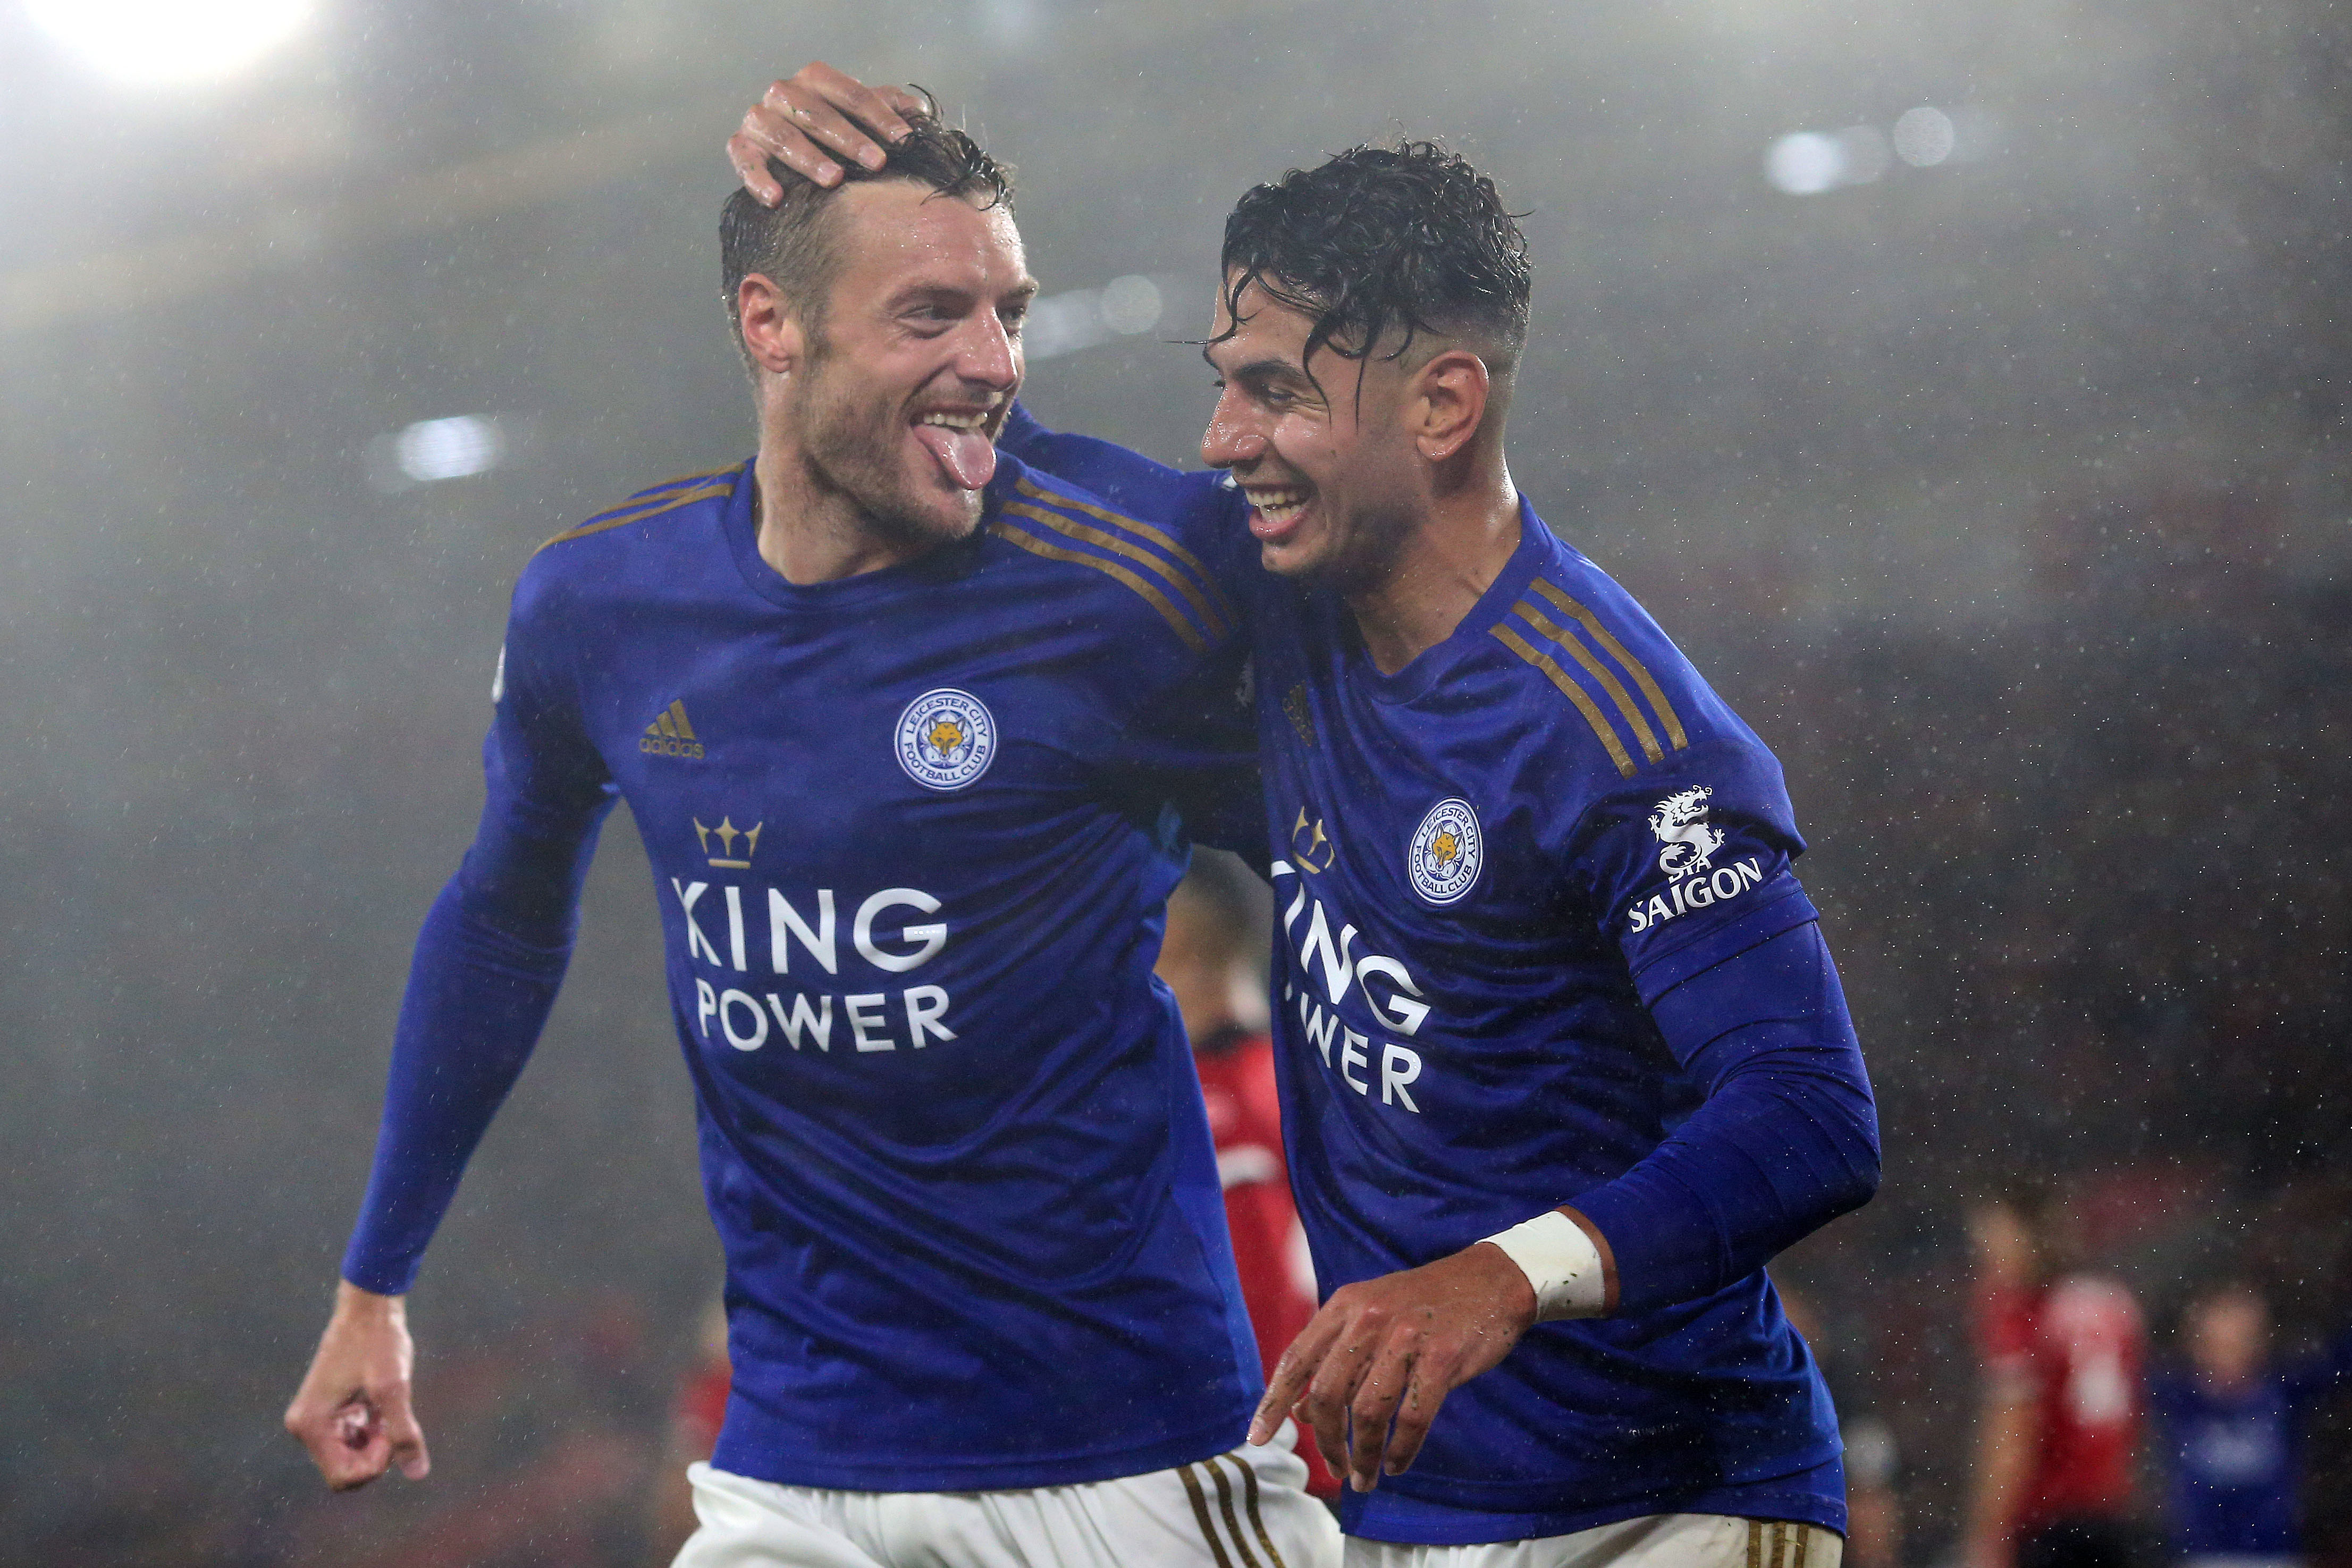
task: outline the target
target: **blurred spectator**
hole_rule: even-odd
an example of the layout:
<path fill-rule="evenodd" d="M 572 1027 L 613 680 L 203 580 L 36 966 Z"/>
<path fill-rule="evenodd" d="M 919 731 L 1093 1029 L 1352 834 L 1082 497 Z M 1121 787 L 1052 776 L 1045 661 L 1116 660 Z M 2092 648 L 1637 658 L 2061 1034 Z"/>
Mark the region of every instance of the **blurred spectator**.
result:
<path fill-rule="evenodd" d="M 1844 1451 L 1849 1521 L 1843 1563 L 1845 1568 L 1899 1568 L 1902 1559 L 1903 1509 L 1895 1485 L 1900 1454 L 1893 1429 L 1878 1413 L 1864 1381 L 1854 1373 L 1852 1358 L 1841 1352 L 1810 1296 L 1776 1280 L 1785 1312 L 1817 1359 L 1836 1408 Z"/>
<path fill-rule="evenodd" d="M 1156 972 L 1174 994 L 1191 1038 L 1213 1135 L 1243 1295 L 1267 1374 L 1317 1308 L 1313 1278 L 1287 1179 L 1263 981 L 1256 962 L 1269 938 L 1268 921 L 1249 873 L 1231 856 L 1196 853 L 1192 870 L 1169 900 L 1166 934 Z M 1313 1494 L 1329 1500 L 1339 1487 L 1311 1443 L 1301 1443 Z"/>
<path fill-rule="evenodd" d="M 722 1424 L 732 1384 L 723 1302 L 712 1300 L 700 1324 L 697 1357 L 679 1385 L 672 1409 L 668 1447 L 655 1475 L 649 1533 L 655 1562 L 667 1563 L 698 1525 L 686 1471 L 690 1465 L 709 1459 Z"/>
<path fill-rule="evenodd" d="M 1968 1568 L 2125 1568 L 2141 1561 L 2132 1516 L 2144 1330 L 2139 1306 L 2121 1281 L 2079 1268 L 2070 1215 L 2047 1186 L 2027 1185 L 1976 1204 L 1968 1219 L 1977 1269 L 1978 1338 L 1982 1365 L 1977 1463 L 1963 1547 Z"/>
<path fill-rule="evenodd" d="M 2313 1405 L 2352 1371 L 2352 1337 L 2340 1338 L 2324 1354 L 2283 1365 L 2272 1359 L 2270 1302 L 2253 1285 L 2231 1281 L 2192 1299 L 2183 1317 L 2182 1336 L 2187 1365 L 2171 1369 L 2151 1383 L 2151 1407 L 2158 1421 L 2168 1529 L 2186 1568 L 2290 1568 L 2303 1562 L 2300 1500 L 2305 1423 Z"/>

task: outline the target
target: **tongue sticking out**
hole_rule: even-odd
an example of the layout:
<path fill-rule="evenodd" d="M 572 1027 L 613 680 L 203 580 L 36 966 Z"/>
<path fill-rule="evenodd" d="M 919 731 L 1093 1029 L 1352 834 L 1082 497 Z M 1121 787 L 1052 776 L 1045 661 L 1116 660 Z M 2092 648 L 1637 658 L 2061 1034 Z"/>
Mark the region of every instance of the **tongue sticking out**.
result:
<path fill-rule="evenodd" d="M 986 435 L 980 430 L 968 430 L 933 424 L 919 424 L 914 426 L 915 436 L 931 452 L 950 481 L 961 489 L 977 490 L 986 486 L 995 472 L 997 453 Z"/>

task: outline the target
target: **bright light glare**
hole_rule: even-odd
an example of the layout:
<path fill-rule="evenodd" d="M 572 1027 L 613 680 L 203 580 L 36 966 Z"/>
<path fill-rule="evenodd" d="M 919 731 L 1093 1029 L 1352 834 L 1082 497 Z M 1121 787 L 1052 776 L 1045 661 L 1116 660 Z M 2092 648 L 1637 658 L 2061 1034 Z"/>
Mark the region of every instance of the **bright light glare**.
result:
<path fill-rule="evenodd" d="M 1103 290 L 1099 307 L 1103 322 L 1120 335 L 1134 335 L 1150 331 L 1159 323 L 1164 308 L 1160 289 L 1148 277 L 1131 274 L 1113 279 Z"/>
<path fill-rule="evenodd" d="M 1107 336 L 1101 318 L 1099 290 L 1079 289 L 1045 296 L 1034 300 L 1027 315 L 1023 333 L 1026 359 L 1032 362 L 1055 358 L 1100 342 Z"/>
<path fill-rule="evenodd" d="M 1847 153 L 1838 138 L 1815 132 L 1804 132 L 1785 135 L 1774 142 L 1767 153 L 1766 173 L 1772 185 L 1788 194 L 1802 195 L 1822 194 L 1840 184 L 1847 174 Z"/>
<path fill-rule="evenodd" d="M 409 481 L 423 483 L 457 479 L 485 472 L 497 466 L 504 455 L 505 442 L 498 425 L 488 417 L 458 416 L 411 424 L 395 437 L 395 456 L 401 472 Z"/>
<path fill-rule="evenodd" d="M 44 31 L 103 75 L 129 83 L 189 82 L 226 77 L 253 63 L 293 36 L 310 16 L 312 0 L 26 0 L 26 12 Z"/>
<path fill-rule="evenodd" d="M 1893 128 L 1893 150 L 1907 163 L 1916 167 L 1929 167 L 1941 163 L 1952 155 L 1958 141 L 1957 128 L 1950 118 L 1936 108 L 1922 106 L 1906 110 L 1895 121 Z"/>
<path fill-rule="evenodd" d="M 1045 296 L 1033 302 L 1024 330 L 1025 358 L 1032 363 L 1060 357 L 1108 341 L 1114 334 L 1130 336 L 1147 332 L 1159 324 L 1164 310 L 1164 293 L 1157 281 L 1143 275 L 1127 275 L 1113 279 L 1100 289 L 1077 289 Z"/>

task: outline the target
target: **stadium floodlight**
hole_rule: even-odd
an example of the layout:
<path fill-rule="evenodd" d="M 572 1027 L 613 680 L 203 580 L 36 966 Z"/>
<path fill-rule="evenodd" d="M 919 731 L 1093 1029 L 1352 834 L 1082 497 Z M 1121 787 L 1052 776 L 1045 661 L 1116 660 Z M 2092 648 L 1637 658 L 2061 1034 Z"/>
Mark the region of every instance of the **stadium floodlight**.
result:
<path fill-rule="evenodd" d="M 457 416 L 414 423 L 395 437 L 395 452 L 402 473 L 413 482 L 426 483 L 472 476 L 496 468 L 504 456 L 505 441 L 495 420 L 478 416 Z"/>
<path fill-rule="evenodd" d="M 310 17 L 313 0 L 26 0 L 26 13 L 44 32 L 99 73 L 128 84 L 190 83 L 227 77 L 256 62 L 294 36 Z"/>
<path fill-rule="evenodd" d="M 370 487 L 382 494 L 394 495 L 418 486 L 482 475 L 503 465 L 510 455 L 517 433 L 508 421 L 490 415 L 460 415 L 415 422 L 397 431 L 377 436 L 367 443 L 362 454 L 364 476 Z"/>
<path fill-rule="evenodd" d="M 1837 137 L 1809 132 L 1800 132 L 1782 136 L 1770 146 L 1766 156 L 1766 174 L 1770 183 L 1784 193 L 1801 195 L 1822 194 L 1843 183 L 1847 174 L 1847 152 Z"/>

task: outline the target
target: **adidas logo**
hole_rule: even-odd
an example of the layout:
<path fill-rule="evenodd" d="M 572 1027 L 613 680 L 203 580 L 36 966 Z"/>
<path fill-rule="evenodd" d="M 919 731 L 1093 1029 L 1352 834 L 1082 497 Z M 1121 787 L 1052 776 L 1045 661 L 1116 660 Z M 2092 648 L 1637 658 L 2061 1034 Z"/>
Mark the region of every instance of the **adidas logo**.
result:
<path fill-rule="evenodd" d="M 681 700 L 673 701 L 645 731 L 639 744 L 640 752 L 700 760 L 705 754 L 703 745 L 697 740 Z"/>

